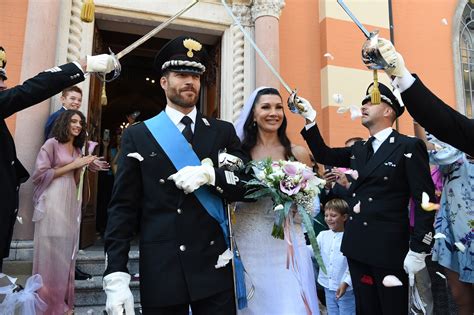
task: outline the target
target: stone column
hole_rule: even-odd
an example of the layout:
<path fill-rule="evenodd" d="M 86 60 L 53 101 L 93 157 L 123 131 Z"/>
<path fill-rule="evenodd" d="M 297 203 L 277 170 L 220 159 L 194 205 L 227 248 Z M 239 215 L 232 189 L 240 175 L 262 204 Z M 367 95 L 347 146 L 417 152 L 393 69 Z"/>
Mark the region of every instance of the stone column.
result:
<path fill-rule="evenodd" d="M 285 4 L 284 0 L 254 0 L 252 8 L 252 15 L 255 25 L 255 40 L 258 46 L 276 70 L 279 71 L 279 18 L 282 10 Z M 256 86 L 268 86 L 278 88 L 280 87 L 280 83 L 277 79 L 271 72 L 259 56 L 256 56 Z"/>
<path fill-rule="evenodd" d="M 232 96 L 232 122 L 235 122 L 239 117 L 245 100 L 255 87 L 255 72 L 254 63 L 255 57 L 253 49 L 245 38 L 239 27 L 235 24 L 231 26 L 233 47 L 232 48 L 233 53 Z M 253 29 L 250 5 L 251 0 L 238 0 L 233 2 L 232 9 L 233 13 L 248 33 L 253 37 Z"/>

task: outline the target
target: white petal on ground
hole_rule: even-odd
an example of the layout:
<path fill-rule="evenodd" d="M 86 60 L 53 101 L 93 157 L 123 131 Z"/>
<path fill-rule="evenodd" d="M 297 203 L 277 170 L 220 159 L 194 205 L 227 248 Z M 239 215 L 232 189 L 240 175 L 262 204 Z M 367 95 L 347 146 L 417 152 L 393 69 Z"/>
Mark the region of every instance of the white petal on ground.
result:
<path fill-rule="evenodd" d="M 227 250 L 220 255 L 219 254 L 218 260 L 215 266 L 216 269 L 222 268 L 222 267 L 226 266 L 233 257 L 233 253 L 228 249 L 225 249 Z"/>
<path fill-rule="evenodd" d="M 334 57 L 328 52 L 324 54 L 324 58 L 325 57 L 331 60 L 334 60 Z"/>
<path fill-rule="evenodd" d="M 386 275 L 388 276 L 385 276 L 382 282 L 385 287 L 390 287 L 403 286 L 403 284 L 396 276 L 390 275 Z"/>
<path fill-rule="evenodd" d="M 334 93 L 333 96 L 333 100 L 338 104 L 342 104 L 344 100 L 343 95 L 339 93 Z"/>
<path fill-rule="evenodd" d="M 446 235 L 442 233 L 439 232 L 435 234 L 433 238 L 435 239 L 439 239 L 443 238 L 446 239 Z"/>
<path fill-rule="evenodd" d="M 360 213 L 360 201 L 353 207 L 353 211 L 356 213 Z"/>
<path fill-rule="evenodd" d="M 464 245 L 460 242 L 455 242 L 454 244 L 461 252 L 465 252 L 465 248 L 466 249 Z"/>
<path fill-rule="evenodd" d="M 139 153 L 135 152 L 133 153 L 131 153 L 127 154 L 127 158 L 128 157 L 134 158 L 141 162 L 142 161 L 144 160 L 142 156 Z"/>

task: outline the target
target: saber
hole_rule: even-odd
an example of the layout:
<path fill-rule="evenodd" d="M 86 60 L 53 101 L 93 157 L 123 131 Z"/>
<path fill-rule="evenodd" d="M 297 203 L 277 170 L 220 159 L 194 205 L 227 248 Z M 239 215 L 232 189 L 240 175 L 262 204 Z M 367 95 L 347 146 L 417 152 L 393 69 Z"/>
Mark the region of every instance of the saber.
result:
<path fill-rule="evenodd" d="M 113 76 L 108 80 L 105 73 L 101 75 L 97 74 L 99 79 L 104 82 L 110 82 L 116 79 L 120 75 L 121 71 L 121 65 L 118 59 L 120 59 L 147 41 L 159 32 L 170 24 L 177 18 L 183 14 L 200 1 L 198 0 L 192 0 L 186 7 L 181 10 L 159 25 L 124 49 L 117 54 L 113 53 L 109 47 L 110 54 L 114 59 L 114 72 Z"/>
<path fill-rule="evenodd" d="M 353 21 L 359 28 L 364 34 L 367 39 L 369 39 L 373 37 L 374 33 L 368 31 L 352 13 L 346 5 L 343 0 L 337 0 L 337 2 L 343 9 Z"/>
<path fill-rule="evenodd" d="M 221 0 L 222 3 L 224 7 L 233 20 L 239 28 L 245 37 L 249 42 L 269 69 L 273 74 L 280 82 L 287 91 L 290 94 L 295 93 L 294 92 L 284 80 L 269 61 L 262 51 L 259 48 L 255 42 L 252 38 L 243 27 L 240 22 L 234 15 L 228 5 L 227 5 L 225 0 Z"/>
<path fill-rule="evenodd" d="M 127 54 L 136 48 L 141 45 L 155 35 L 170 24 L 177 18 L 183 14 L 200 1 L 198 0 L 193 0 L 193 1 L 189 3 L 186 7 L 181 10 L 164 22 L 152 30 L 124 49 L 117 54 L 115 55 L 117 59 L 120 59 Z"/>
<path fill-rule="evenodd" d="M 300 101 L 297 96 L 297 93 L 296 89 L 291 89 L 289 85 L 285 81 L 260 49 L 255 42 L 232 12 L 225 0 L 221 0 L 221 2 L 228 13 L 239 28 L 245 37 L 260 57 L 265 64 L 282 85 L 285 89 L 290 95 L 288 102 L 289 110 L 295 113 L 300 113 L 304 112 L 304 107 L 299 103 Z"/>

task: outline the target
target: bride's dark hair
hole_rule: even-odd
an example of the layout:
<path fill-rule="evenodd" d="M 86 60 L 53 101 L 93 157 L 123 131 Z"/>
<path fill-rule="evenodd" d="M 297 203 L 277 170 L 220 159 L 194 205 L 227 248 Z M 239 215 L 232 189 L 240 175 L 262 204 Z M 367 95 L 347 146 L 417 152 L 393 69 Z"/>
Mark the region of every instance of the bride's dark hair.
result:
<path fill-rule="evenodd" d="M 244 134 L 244 138 L 242 141 L 242 146 L 243 150 L 249 154 L 252 148 L 255 147 L 257 140 L 258 127 L 254 122 L 254 112 L 255 106 L 259 100 L 262 95 L 278 95 L 281 100 L 281 96 L 278 90 L 274 88 L 264 88 L 258 92 L 253 103 L 252 108 L 248 115 L 243 128 Z M 282 123 L 277 132 L 280 143 L 284 146 L 285 152 L 285 158 L 288 159 L 292 158 L 293 156 L 291 149 L 291 142 L 286 134 L 287 122 L 286 116 L 284 114 Z"/>

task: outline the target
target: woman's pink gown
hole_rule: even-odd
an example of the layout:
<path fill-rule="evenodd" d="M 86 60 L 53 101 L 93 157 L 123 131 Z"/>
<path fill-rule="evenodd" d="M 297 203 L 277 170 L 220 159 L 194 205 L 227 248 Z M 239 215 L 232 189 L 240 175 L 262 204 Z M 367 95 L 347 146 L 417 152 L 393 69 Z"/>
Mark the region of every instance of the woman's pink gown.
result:
<path fill-rule="evenodd" d="M 60 177 L 53 179 L 54 169 L 61 167 L 74 161 L 80 154 L 80 149 L 75 149 L 72 155 L 66 150 L 66 146 L 52 138 L 47 140 L 40 150 L 36 162 L 36 169 L 33 175 L 34 189 L 34 204 L 35 208 L 33 218 L 35 222 L 34 245 L 33 274 L 39 273 L 42 277 L 44 286 L 39 291 L 40 297 L 49 305 L 45 313 L 51 315 L 62 314 L 74 308 L 74 282 L 75 262 L 78 246 L 81 215 L 81 201 L 77 197 L 77 188 L 74 178 L 74 171 L 69 172 Z"/>

